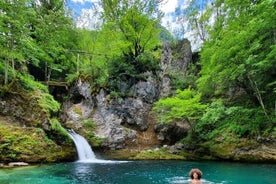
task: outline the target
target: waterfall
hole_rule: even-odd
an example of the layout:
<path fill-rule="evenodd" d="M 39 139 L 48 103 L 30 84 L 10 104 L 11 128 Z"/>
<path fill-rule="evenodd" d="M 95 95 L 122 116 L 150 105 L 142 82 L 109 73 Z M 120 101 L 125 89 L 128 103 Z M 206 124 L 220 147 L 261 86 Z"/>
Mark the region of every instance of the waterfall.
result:
<path fill-rule="evenodd" d="M 95 155 L 86 139 L 80 135 L 74 132 L 74 130 L 69 130 L 68 132 L 70 136 L 74 142 L 78 153 L 78 158 L 80 162 L 92 162 L 97 160 Z"/>
<path fill-rule="evenodd" d="M 91 163 L 125 163 L 130 161 L 119 161 L 105 160 L 97 159 L 89 144 L 85 138 L 78 134 L 74 132 L 74 130 L 70 129 L 72 130 L 68 130 L 68 132 L 70 136 L 74 142 L 75 145 L 78 153 L 78 162 Z"/>

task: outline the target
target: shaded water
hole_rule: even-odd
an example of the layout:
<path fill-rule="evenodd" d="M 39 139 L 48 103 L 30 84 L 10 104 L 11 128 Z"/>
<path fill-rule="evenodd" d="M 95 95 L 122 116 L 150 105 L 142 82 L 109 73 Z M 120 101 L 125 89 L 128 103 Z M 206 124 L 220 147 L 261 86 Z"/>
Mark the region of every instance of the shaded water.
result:
<path fill-rule="evenodd" d="M 200 162 L 178 161 L 132 161 L 128 162 L 117 162 L 95 163 L 83 163 L 79 162 L 54 164 L 12 169 L 0 169 L 0 184 L 17 184 L 21 183 L 28 184 L 129 184 L 149 184 L 154 183 L 158 184 L 171 183 L 175 184 L 188 183 L 188 173 L 191 168 L 200 168 L 203 172 L 203 183 L 243 184 L 276 184 L 276 165 L 264 164 L 227 163 L 225 162 Z"/>

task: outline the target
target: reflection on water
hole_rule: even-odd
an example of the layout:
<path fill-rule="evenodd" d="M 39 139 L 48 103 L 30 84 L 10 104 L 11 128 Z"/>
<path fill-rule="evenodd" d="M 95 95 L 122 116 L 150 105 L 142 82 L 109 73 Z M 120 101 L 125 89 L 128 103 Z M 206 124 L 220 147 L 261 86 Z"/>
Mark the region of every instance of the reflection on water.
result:
<path fill-rule="evenodd" d="M 9 169 L 0 169 L 0 183 L 3 184 L 59 184 L 122 184 L 149 184 L 153 183 L 160 184 L 185 184 L 189 183 L 188 173 L 191 168 L 200 168 L 203 172 L 203 184 L 246 184 L 250 183 L 259 184 L 275 184 L 276 180 L 275 176 L 276 170 L 276 165 L 264 164 L 247 164 L 235 163 L 213 162 L 198 162 L 176 161 L 141 161 L 123 162 L 111 162 L 93 163 L 84 163 L 76 162 L 72 163 L 50 164 L 32 167 Z"/>
<path fill-rule="evenodd" d="M 167 178 L 168 183 L 177 184 L 182 184 L 189 183 L 189 178 L 187 177 L 175 176 L 177 177 Z"/>

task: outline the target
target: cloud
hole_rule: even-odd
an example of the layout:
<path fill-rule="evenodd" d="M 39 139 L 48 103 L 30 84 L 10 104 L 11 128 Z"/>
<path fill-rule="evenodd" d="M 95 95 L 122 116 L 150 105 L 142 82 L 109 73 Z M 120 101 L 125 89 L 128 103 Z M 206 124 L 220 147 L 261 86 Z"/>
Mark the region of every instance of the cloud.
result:
<path fill-rule="evenodd" d="M 164 16 L 162 20 L 161 19 L 161 24 L 169 30 L 175 37 L 180 38 L 186 38 L 190 40 L 192 45 L 192 50 L 198 50 L 201 44 L 200 39 L 197 38 L 197 34 L 189 29 L 188 28 L 188 21 L 184 19 L 179 20 L 179 16 L 183 15 L 184 10 L 189 4 L 192 0 L 166 0 L 158 7 L 163 13 L 164 11 Z M 73 8 L 77 14 L 76 23 L 77 27 L 81 28 L 92 29 L 97 29 L 101 23 L 98 12 L 100 10 L 99 1 L 101 0 L 68 0 L 75 4 Z"/>
<path fill-rule="evenodd" d="M 163 13 L 164 11 L 164 16 L 161 21 L 161 24 L 169 30 L 175 37 L 180 39 L 185 38 L 186 38 L 190 41 L 192 46 L 192 50 L 195 51 L 199 49 L 202 43 L 200 39 L 199 39 L 195 30 L 191 30 L 189 27 L 187 19 L 183 17 L 183 13 L 185 10 L 189 5 L 191 1 L 192 0 L 165 0 L 159 7 L 159 8 Z"/>
<path fill-rule="evenodd" d="M 159 7 L 160 10 L 166 14 L 172 12 L 174 12 L 176 7 L 177 7 L 178 3 L 178 0 L 166 0 L 166 1 L 162 3 Z"/>
<path fill-rule="evenodd" d="M 74 3 L 78 3 L 83 4 L 86 2 L 95 3 L 99 3 L 100 0 L 70 0 Z"/>
<path fill-rule="evenodd" d="M 76 26 L 79 28 L 84 28 L 92 30 L 95 30 L 99 28 L 102 23 L 99 12 L 100 8 L 99 5 L 95 4 L 94 5 L 94 6 L 88 9 L 82 9 L 81 14 L 76 20 Z"/>

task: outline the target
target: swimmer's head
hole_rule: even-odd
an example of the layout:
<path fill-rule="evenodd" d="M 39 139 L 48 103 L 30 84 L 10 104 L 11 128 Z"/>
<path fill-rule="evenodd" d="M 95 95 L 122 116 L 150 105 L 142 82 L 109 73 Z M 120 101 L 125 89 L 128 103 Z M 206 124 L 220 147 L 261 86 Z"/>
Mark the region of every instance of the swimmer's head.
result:
<path fill-rule="evenodd" d="M 201 178 L 203 174 L 201 170 L 200 172 L 200 170 L 196 168 L 197 169 L 192 169 L 189 173 L 190 178 L 193 179 L 201 179 Z"/>

